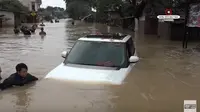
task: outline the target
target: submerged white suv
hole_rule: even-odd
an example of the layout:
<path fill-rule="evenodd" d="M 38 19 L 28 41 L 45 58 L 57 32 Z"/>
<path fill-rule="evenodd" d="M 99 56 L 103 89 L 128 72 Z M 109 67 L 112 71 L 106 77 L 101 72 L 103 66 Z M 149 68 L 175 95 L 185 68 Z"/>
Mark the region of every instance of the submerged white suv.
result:
<path fill-rule="evenodd" d="M 114 35 L 108 34 L 104 34 L 100 35 L 89 35 L 85 37 L 78 39 L 78 40 L 69 52 L 64 51 L 62 54 L 62 57 L 65 58 L 64 62 L 54 69 L 49 73 L 47 75 L 45 78 L 50 79 L 66 80 L 73 81 L 87 82 L 102 83 L 106 83 L 119 85 L 122 84 L 127 75 L 129 74 L 133 67 L 139 60 L 140 59 L 136 56 L 136 52 L 134 44 L 131 36 L 129 35 L 113 34 Z"/>

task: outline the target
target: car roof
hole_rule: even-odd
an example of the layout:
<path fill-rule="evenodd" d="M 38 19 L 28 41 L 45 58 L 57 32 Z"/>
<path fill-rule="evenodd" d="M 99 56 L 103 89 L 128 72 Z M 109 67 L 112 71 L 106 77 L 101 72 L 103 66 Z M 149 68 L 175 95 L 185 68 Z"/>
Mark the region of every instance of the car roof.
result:
<path fill-rule="evenodd" d="M 121 43 L 125 43 L 132 37 L 130 35 L 116 34 L 91 34 L 93 35 L 88 35 L 77 40 L 85 41 L 89 41 L 102 42 L 112 42 Z"/>

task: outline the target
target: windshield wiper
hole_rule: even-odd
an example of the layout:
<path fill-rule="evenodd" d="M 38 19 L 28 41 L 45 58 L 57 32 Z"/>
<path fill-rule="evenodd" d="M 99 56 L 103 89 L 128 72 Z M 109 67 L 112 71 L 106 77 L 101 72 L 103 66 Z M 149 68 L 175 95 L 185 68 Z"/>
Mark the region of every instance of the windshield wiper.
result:
<path fill-rule="evenodd" d="M 74 63 L 66 62 L 70 64 L 82 65 L 86 65 L 95 66 L 94 64 L 90 64 L 80 63 Z"/>
<path fill-rule="evenodd" d="M 96 66 L 105 67 L 109 67 L 122 68 L 119 66 L 108 66 L 95 64 L 91 64 L 79 63 L 73 63 L 67 62 L 67 63 L 79 65 L 83 65 Z"/>
<path fill-rule="evenodd" d="M 110 67 L 118 69 L 117 70 L 121 69 L 121 66 L 114 66 L 116 65 L 108 66 L 95 64 L 91 64 L 79 63 L 74 63 L 68 62 L 66 63 L 79 65 L 93 66 L 106 67 Z"/>

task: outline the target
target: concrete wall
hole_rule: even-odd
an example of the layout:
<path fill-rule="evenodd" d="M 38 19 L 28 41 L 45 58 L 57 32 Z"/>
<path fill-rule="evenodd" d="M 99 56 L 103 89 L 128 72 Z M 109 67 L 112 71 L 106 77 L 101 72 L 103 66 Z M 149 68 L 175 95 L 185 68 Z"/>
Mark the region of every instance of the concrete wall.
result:
<path fill-rule="evenodd" d="M 170 36 L 171 32 L 170 33 L 171 28 L 169 23 L 163 22 L 159 22 L 158 27 L 158 36 L 161 38 L 168 38 L 169 40 Z"/>
<path fill-rule="evenodd" d="M 10 26 L 14 26 L 15 24 L 15 20 L 14 13 L 10 12 L 2 11 L 0 11 L 0 15 L 6 15 L 3 17 L 2 26 L 3 27 Z M 6 18 L 9 18 L 9 20 L 6 20 Z"/>
<path fill-rule="evenodd" d="M 170 36 L 171 31 L 170 33 L 170 27 L 169 23 L 164 22 L 160 22 L 159 20 L 158 27 L 158 32 L 157 36 L 161 38 L 169 38 Z M 144 35 L 145 21 L 145 17 L 144 16 L 140 18 L 140 21 L 138 21 L 138 25 L 137 25 L 136 29 L 139 29 L 137 30 L 140 35 Z"/>

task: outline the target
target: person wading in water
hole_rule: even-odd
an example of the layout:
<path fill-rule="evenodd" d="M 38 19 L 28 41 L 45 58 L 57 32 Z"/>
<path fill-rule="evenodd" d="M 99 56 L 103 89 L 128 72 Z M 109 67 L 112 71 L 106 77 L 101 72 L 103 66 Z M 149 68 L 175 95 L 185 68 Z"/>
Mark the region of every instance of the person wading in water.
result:
<path fill-rule="evenodd" d="M 32 75 L 28 73 L 28 68 L 26 64 L 22 63 L 21 63 L 17 65 L 16 68 L 16 73 L 15 73 L 11 75 L 0 84 L 0 89 L 2 90 L 6 90 L 4 89 L 10 88 L 14 86 L 25 86 L 23 85 L 28 84 L 30 83 L 38 80 L 38 78 L 34 76 L 32 76 Z"/>
<path fill-rule="evenodd" d="M 41 28 L 41 33 L 40 31 L 39 35 L 44 36 L 46 35 L 46 31 L 45 33 L 44 28 Z"/>
<path fill-rule="evenodd" d="M 0 81 L 2 79 L 1 75 L 2 71 L 1 66 L 0 68 Z"/>

